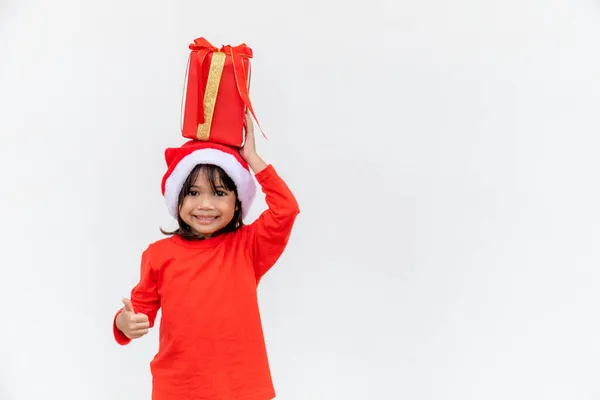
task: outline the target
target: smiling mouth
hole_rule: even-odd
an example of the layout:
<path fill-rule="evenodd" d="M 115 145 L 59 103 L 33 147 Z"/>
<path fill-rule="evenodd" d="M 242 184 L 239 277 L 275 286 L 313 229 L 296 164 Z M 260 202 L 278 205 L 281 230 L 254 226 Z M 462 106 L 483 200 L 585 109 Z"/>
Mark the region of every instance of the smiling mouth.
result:
<path fill-rule="evenodd" d="M 199 223 L 205 225 L 211 224 L 211 223 L 215 222 L 218 217 L 200 216 L 193 216 L 194 220 Z"/>

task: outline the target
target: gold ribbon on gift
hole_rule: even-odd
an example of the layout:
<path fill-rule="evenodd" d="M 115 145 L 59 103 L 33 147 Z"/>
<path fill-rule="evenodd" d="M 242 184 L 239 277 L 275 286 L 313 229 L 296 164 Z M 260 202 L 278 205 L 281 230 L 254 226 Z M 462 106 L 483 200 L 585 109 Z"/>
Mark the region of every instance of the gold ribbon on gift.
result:
<path fill-rule="evenodd" d="M 198 123 L 197 139 L 205 141 L 209 139 L 211 126 L 219 87 L 225 63 L 226 55 L 225 53 L 219 51 L 212 54 L 211 62 L 206 87 L 204 94 L 204 122 Z"/>

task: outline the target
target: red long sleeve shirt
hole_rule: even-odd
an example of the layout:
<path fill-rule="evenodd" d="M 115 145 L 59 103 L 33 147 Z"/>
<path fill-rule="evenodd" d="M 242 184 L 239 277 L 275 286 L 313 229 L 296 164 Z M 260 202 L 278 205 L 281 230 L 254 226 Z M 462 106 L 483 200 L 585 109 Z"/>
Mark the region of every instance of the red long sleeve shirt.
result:
<path fill-rule="evenodd" d="M 176 236 L 160 240 L 150 245 L 142 254 L 140 281 L 131 291 L 131 300 L 135 312 L 146 314 L 153 327 L 158 308 L 162 308 L 158 352 L 150 364 L 153 384 L 152 400 L 269 400 L 275 397 L 267 355 L 257 299 L 257 285 L 261 278 L 273 265 L 285 249 L 299 209 L 295 197 L 271 165 L 255 176 L 264 193 L 268 207 L 256 221 L 235 231 L 205 240 L 189 241 Z M 113 323 L 114 336 L 118 343 L 124 345 L 130 341 Z"/>

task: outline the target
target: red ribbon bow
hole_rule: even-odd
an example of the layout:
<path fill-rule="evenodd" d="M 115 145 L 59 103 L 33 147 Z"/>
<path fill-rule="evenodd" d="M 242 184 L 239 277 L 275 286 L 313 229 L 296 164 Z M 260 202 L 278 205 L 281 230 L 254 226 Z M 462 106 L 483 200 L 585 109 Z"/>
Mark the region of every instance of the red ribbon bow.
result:
<path fill-rule="evenodd" d="M 231 56 L 236 80 L 238 91 L 246 107 L 251 113 L 264 135 L 254 111 L 249 97 L 248 76 L 243 60 L 245 58 L 252 58 L 253 54 L 252 49 L 244 44 L 233 47 L 229 45 L 223 46 L 219 49 L 203 38 L 199 38 L 189 45 L 191 51 L 190 58 L 190 68 L 188 82 L 188 96 L 193 94 L 194 89 L 197 89 L 198 103 L 196 120 L 200 123 L 205 123 L 204 108 L 204 95 L 205 89 L 200 75 L 205 58 L 209 53 L 218 52 L 223 52 L 227 55 Z M 190 85 L 195 78 L 199 87 L 193 89 Z"/>

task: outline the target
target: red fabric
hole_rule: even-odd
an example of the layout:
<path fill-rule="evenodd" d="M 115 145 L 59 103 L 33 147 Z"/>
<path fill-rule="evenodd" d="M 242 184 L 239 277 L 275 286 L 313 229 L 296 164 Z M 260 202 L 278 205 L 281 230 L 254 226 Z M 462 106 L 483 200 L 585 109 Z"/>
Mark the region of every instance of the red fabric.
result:
<path fill-rule="evenodd" d="M 248 94 L 248 80 L 249 60 L 253 55 L 252 49 L 244 44 L 233 47 L 228 45 L 219 49 L 211 44 L 205 38 L 198 38 L 189 47 L 191 51 L 184 113 L 183 136 L 190 139 L 196 139 L 198 124 L 205 122 L 204 113 L 204 94 L 208 78 L 213 52 L 221 51 L 226 54 L 225 63 L 219 87 L 211 125 L 210 141 L 238 147 L 243 144 L 243 126 L 246 106 L 257 120 Z"/>
<path fill-rule="evenodd" d="M 161 184 L 161 189 L 163 196 L 165 193 L 165 186 L 168 178 L 181 160 L 193 152 L 197 150 L 210 148 L 223 151 L 224 152 L 233 155 L 243 168 L 249 171 L 249 165 L 241 156 L 238 149 L 217 143 L 206 142 L 193 140 L 189 140 L 180 147 L 172 148 L 167 148 L 165 151 L 165 160 L 168 167 L 167 171 L 163 177 Z"/>
<path fill-rule="evenodd" d="M 269 400 L 275 397 L 257 300 L 257 286 L 263 276 L 276 262 L 286 247 L 299 209 L 294 196 L 271 165 L 255 176 L 265 194 L 268 207 L 256 221 L 231 233 L 200 241 L 187 241 L 177 236 L 159 240 L 148 247 L 142 255 L 140 280 L 130 294 L 135 313 L 145 313 L 153 325 L 157 312 L 161 309 L 159 349 L 151 364 L 153 379 L 153 400 Z M 112 323 L 116 342 L 124 345 L 130 342 Z"/>

